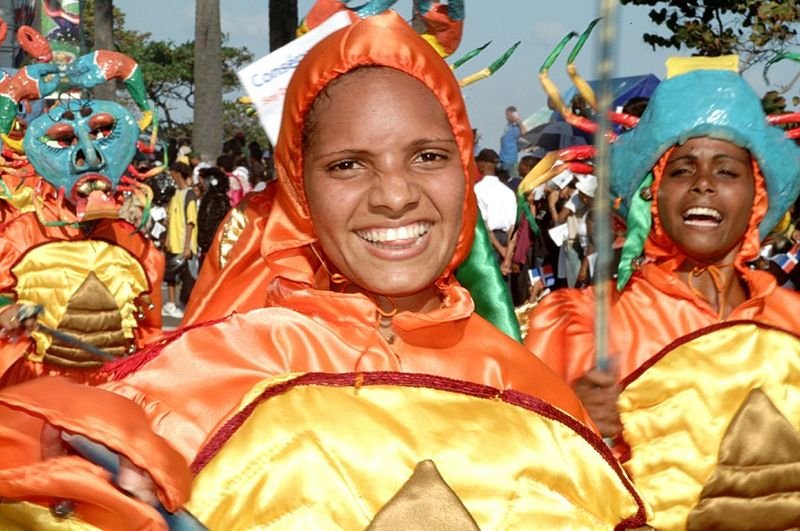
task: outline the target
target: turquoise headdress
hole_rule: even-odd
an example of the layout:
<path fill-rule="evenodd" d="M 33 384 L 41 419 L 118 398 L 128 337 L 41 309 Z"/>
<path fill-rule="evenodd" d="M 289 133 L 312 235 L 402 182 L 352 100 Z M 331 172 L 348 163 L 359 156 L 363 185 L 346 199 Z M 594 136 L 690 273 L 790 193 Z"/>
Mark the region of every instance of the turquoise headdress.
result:
<path fill-rule="evenodd" d="M 768 124 L 761 102 L 747 82 L 734 72 L 722 70 L 695 70 L 664 81 L 658 86 L 637 126 L 619 137 L 611 148 L 611 192 L 621 199 L 619 212 L 628 218 L 628 233 L 618 276 L 618 288 L 622 289 L 631 275 L 631 260 L 640 255 L 652 222 L 649 201 L 642 198 L 642 191 L 652 183 L 651 169 L 670 147 L 696 137 L 707 136 L 731 142 L 748 150 L 757 162 L 765 179 L 768 198 L 768 209 L 758 228 L 762 240 L 775 227 L 800 193 L 800 148 L 778 128 Z"/>

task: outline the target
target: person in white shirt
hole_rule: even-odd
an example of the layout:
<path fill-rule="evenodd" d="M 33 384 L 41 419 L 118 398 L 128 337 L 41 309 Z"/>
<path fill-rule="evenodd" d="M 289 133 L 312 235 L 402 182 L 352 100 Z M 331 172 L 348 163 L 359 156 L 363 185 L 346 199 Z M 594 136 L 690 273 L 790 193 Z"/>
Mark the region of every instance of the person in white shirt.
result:
<path fill-rule="evenodd" d="M 495 174 L 497 165 L 500 159 L 497 153 L 491 149 L 483 149 L 477 154 L 476 163 L 481 178 L 474 187 L 480 212 L 489 234 L 490 239 L 500 262 L 505 255 L 508 242 L 516 221 L 517 207 L 516 197 L 513 191 L 500 181 Z"/>

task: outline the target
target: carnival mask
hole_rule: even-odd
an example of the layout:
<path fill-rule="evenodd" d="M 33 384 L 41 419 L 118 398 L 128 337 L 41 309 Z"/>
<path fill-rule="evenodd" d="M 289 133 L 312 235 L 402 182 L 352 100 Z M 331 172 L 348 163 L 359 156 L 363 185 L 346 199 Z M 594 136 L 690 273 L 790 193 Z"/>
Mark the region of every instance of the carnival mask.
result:
<path fill-rule="evenodd" d="M 30 123 L 22 145 L 36 172 L 57 189 L 62 190 L 66 199 L 75 206 L 78 218 L 84 220 L 113 214 L 118 207 L 112 199 L 122 176 L 136 151 L 136 143 L 140 130 L 132 114 L 118 103 L 102 100 L 73 100 L 56 106 Z"/>

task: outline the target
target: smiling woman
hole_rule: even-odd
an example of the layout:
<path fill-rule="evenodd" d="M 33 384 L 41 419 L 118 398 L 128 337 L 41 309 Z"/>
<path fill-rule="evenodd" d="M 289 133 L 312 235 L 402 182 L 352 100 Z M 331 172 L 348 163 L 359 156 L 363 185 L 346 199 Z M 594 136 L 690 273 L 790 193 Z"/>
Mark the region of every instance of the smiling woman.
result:
<path fill-rule="evenodd" d="M 0 466 L 0 497 L 34 502 L 0 505 L 0 525 L 23 514 L 51 518 L 41 503 L 73 496 L 77 516 L 100 528 L 157 528 L 159 518 L 143 500 L 161 499 L 173 511 L 192 495 L 188 509 L 211 529 L 248 529 L 274 525 L 292 529 L 434 528 L 445 520 L 455 528 L 515 528 L 535 520 L 548 528 L 635 528 L 646 524 L 647 510 L 597 434 L 573 392 L 524 347 L 475 314 L 471 294 L 458 283 L 453 272 L 470 253 L 478 211 L 472 185 L 474 171 L 472 133 L 458 84 L 447 63 L 395 13 L 359 20 L 325 39 L 305 56 L 289 84 L 275 160 L 277 176 L 270 213 L 254 223 L 260 270 L 268 276 L 264 296 L 267 307 L 193 327 L 169 337 L 133 362 L 108 368 L 114 381 L 97 390 L 42 379 L 0 393 L 0 454 L 15 456 Z M 92 476 L 91 488 L 78 492 L 73 486 L 95 472 L 80 459 L 43 453 L 41 412 L 59 410 L 50 422 L 112 448 L 129 459 L 119 485 L 139 499 L 126 498 L 106 477 Z M 48 474 L 37 484 L 31 468 L 63 466 L 67 475 Z M 182 462 L 192 463 L 191 477 Z"/>
<path fill-rule="evenodd" d="M 658 190 L 659 213 L 664 230 L 693 267 L 707 267 L 710 263 L 720 267 L 733 262 L 741 247 L 752 209 L 755 192 L 754 172 L 750 154 L 747 150 L 727 141 L 704 137 L 692 139 L 670 151 L 664 169 L 665 175 Z M 731 308 L 721 308 L 725 313 Z M 714 304 L 719 308 L 719 301 Z"/>
<path fill-rule="evenodd" d="M 322 248 L 332 267 L 362 289 L 382 296 L 382 303 L 399 310 L 429 310 L 440 306 L 434 283 L 450 261 L 458 238 L 465 193 L 465 182 L 457 144 L 443 109 L 431 92 L 420 82 L 401 72 L 386 68 L 364 68 L 339 78 L 327 88 L 327 98 L 318 98 L 310 112 L 306 127 L 314 130 L 304 154 L 304 173 L 310 212 Z"/>

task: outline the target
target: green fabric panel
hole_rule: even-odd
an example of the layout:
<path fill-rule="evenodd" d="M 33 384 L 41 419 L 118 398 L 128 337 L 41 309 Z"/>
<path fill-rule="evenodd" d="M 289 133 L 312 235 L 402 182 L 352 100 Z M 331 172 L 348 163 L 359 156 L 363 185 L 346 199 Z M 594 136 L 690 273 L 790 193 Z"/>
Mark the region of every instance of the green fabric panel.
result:
<path fill-rule="evenodd" d="M 469 255 L 456 271 L 456 276 L 459 282 L 470 292 L 475 304 L 476 312 L 510 337 L 521 342 L 521 335 L 510 294 L 503 280 L 486 228 L 480 215 L 476 222 L 474 241 Z"/>

